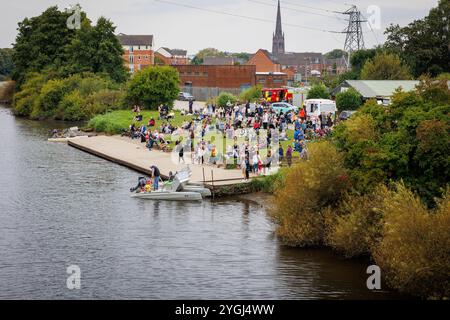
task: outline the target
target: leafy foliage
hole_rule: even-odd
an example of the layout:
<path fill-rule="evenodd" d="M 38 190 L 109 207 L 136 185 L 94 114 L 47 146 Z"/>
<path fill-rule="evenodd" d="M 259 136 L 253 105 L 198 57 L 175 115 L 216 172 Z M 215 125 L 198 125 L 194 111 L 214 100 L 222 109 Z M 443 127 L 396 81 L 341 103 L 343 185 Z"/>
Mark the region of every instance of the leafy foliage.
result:
<path fill-rule="evenodd" d="M 392 25 L 386 30 L 387 38 L 385 46 L 388 50 L 397 54 L 403 59 L 412 70 L 413 75 L 417 77 L 424 74 L 428 74 L 435 76 L 443 72 L 450 72 L 450 65 L 448 39 L 450 39 L 450 30 L 448 26 L 448 21 L 450 14 L 450 2 L 446 0 L 440 0 L 438 6 L 431 9 L 428 16 L 423 19 L 417 20 L 404 27 L 397 25 Z"/>
<path fill-rule="evenodd" d="M 318 85 L 313 85 L 309 91 L 307 97 L 307 99 L 328 99 L 330 98 L 330 94 L 326 86 L 322 84 L 316 84 Z"/>
<path fill-rule="evenodd" d="M 155 110 L 158 106 L 163 105 L 173 106 L 174 101 L 177 97 L 179 92 L 179 75 L 176 69 L 168 66 L 155 66 L 140 71 L 131 78 L 128 84 L 126 98 L 127 103 L 132 104 L 139 104 L 145 106 L 146 108 Z"/>
<path fill-rule="evenodd" d="M 233 104 L 237 102 L 237 97 L 230 93 L 226 92 L 221 92 L 217 98 L 216 97 L 217 105 L 220 107 L 227 107 L 228 103 L 229 103 Z"/>
<path fill-rule="evenodd" d="M 362 104 L 362 100 L 360 94 L 353 88 L 349 88 L 349 89 L 343 92 L 337 94 L 336 99 L 336 103 L 338 110 L 357 110 Z"/>
<path fill-rule="evenodd" d="M 12 59 L 13 53 L 13 49 L 7 48 L 3 48 L 5 49 L 0 49 L 0 81 L 2 81 L 10 77 L 14 67 L 13 58 Z"/>
<path fill-rule="evenodd" d="M 411 75 L 407 67 L 402 64 L 399 57 L 393 54 L 379 53 L 373 59 L 369 59 L 364 65 L 362 69 L 360 78 L 363 80 L 404 80 L 411 79 Z"/>
<path fill-rule="evenodd" d="M 247 101 L 253 102 L 257 101 L 261 98 L 262 94 L 262 87 L 261 85 L 257 85 L 243 91 L 240 96 L 240 100 L 244 102 L 248 102 Z"/>

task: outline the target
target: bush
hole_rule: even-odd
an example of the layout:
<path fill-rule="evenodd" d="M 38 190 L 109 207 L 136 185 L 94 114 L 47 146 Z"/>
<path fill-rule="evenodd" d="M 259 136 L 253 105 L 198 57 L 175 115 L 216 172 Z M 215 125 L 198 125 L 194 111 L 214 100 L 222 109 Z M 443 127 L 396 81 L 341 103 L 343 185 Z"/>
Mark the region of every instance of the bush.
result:
<path fill-rule="evenodd" d="M 243 102 L 249 102 L 247 101 L 253 102 L 258 101 L 262 96 L 262 87 L 261 85 L 257 85 L 243 91 L 240 95 L 240 100 Z"/>
<path fill-rule="evenodd" d="M 65 95 L 59 105 L 57 115 L 57 119 L 69 121 L 77 121 L 84 120 L 88 118 L 88 113 L 86 109 L 86 102 L 79 91 L 75 90 L 69 94 Z"/>
<path fill-rule="evenodd" d="M 347 195 L 333 214 L 327 217 L 327 244 L 348 258 L 370 255 L 371 250 L 380 239 L 382 226 L 382 213 L 381 208 L 382 202 L 381 192 L 375 192 L 364 196 L 356 195 Z M 384 190 L 382 186 L 380 190 Z"/>
<path fill-rule="evenodd" d="M 232 104 L 234 104 L 238 101 L 237 97 L 230 93 L 226 92 L 221 92 L 223 93 L 220 93 L 216 100 L 217 104 L 217 106 L 226 108 L 229 101 Z"/>
<path fill-rule="evenodd" d="M 445 298 L 450 298 L 450 210 L 449 189 L 434 211 L 429 211 L 419 198 L 406 188 L 403 183 L 398 183 L 395 190 L 384 194 L 384 223 L 381 242 L 375 249 L 373 253 L 375 261 L 382 271 L 389 285 L 400 291 L 424 297 Z"/>
<path fill-rule="evenodd" d="M 313 85 L 310 90 L 309 90 L 307 95 L 307 99 L 328 99 L 330 98 L 330 94 L 327 88 L 324 84 L 316 84 L 318 85 Z"/>
<path fill-rule="evenodd" d="M 38 97 L 41 89 L 43 85 L 47 82 L 47 77 L 42 74 L 36 73 L 29 73 L 26 77 L 25 83 L 22 85 L 21 90 L 14 95 L 13 108 L 14 115 L 27 117 L 30 116 Z"/>
<path fill-rule="evenodd" d="M 342 111 L 343 110 L 355 110 L 359 108 L 362 104 L 362 100 L 360 95 L 354 88 L 350 88 L 344 92 L 338 93 L 336 97 L 336 103 L 338 110 Z"/>
<path fill-rule="evenodd" d="M 13 98 L 16 84 L 14 81 L 7 81 L 1 84 L 0 85 L 0 101 L 2 101 L 11 102 Z"/>
<path fill-rule="evenodd" d="M 254 190 L 256 190 L 268 193 L 273 193 L 284 185 L 284 181 L 285 177 L 286 169 L 280 169 L 274 174 L 254 179 L 250 182 L 254 185 Z"/>
<path fill-rule="evenodd" d="M 179 93 L 179 75 L 176 69 L 166 66 L 157 66 L 144 69 L 136 73 L 129 81 L 126 96 L 126 102 L 131 105 L 134 104 L 140 104 L 151 110 L 155 110 L 162 104 L 172 107 L 175 99 L 176 99 Z"/>
<path fill-rule="evenodd" d="M 322 244 L 324 239 L 324 215 L 323 208 L 336 205 L 345 191 L 349 189 L 350 185 L 342 156 L 331 143 L 324 141 L 309 145 L 309 160 L 297 163 L 291 169 L 286 171 L 283 187 L 275 192 L 274 207 L 269 211 L 278 225 L 277 233 L 285 243 L 296 246 L 309 246 Z"/>
<path fill-rule="evenodd" d="M 39 95 L 37 100 L 30 115 L 31 119 L 53 118 L 59 105 L 65 94 L 69 92 L 69 90 L 63 80 L 56 79 L 54 80 L 49 80 L 42 88 Z"/>

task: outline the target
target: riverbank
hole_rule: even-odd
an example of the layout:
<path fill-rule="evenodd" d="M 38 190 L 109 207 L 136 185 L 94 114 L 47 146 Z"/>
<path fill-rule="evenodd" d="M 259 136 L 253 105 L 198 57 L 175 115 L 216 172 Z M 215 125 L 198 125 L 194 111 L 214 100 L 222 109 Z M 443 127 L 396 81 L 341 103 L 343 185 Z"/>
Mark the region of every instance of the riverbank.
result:
<path fill-rule="evenodd" d="M 204 185 L 212 190 L 216 194 L 222 196 L 253 191 L 249 182 L 242 182 L 242 172 L 238 170 L 219 168 L 217 166 L 207 165 L 192 164 L 190 160 L 190 152 L 185 153 L 186 164 L 178 162 L 178 153 L 175 154 L 156 150 L 150 151 L 142 144 L 137 140 L 132 140 L 128 138 L 115 135 L 116 136 L 99 136 L 69 141 L 69 145 L 73 147 L 100 157 L 110 161 L 127 167 L 144 174 L 151 175 L 150 165 L 156 165 L 160 170 L 163 178 L 167 178 L 170 172 L 174 173 L 183 169 L 188 165 L 192 172 L 191 182 Z"/>

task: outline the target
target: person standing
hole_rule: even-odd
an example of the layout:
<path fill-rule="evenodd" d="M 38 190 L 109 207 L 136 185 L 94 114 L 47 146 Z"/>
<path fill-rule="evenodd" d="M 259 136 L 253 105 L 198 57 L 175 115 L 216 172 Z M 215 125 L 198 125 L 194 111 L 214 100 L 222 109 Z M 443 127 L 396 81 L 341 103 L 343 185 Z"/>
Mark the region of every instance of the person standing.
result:
<path fill-rule="evenodd" d="M 159 184 L 160 175 L 160 171 L 159 168 L 154 165 L 153 165 L 149 168 L 152 170 L 153 184 L 153 189 L 154 191 L 158 190 Z"/>
<path fill-rule="evenodd" d="M 292 166 L 292 157 L 293 151 L 292 146 L 289 145 L 289 146 L 286 152 L 286 157 L 289 168 L 290 167 Z"/>
<path fill-rule="evenodd" d="M 191 99 L 189 99 L 189 114 L 193 114 L 193 100 Z"/>

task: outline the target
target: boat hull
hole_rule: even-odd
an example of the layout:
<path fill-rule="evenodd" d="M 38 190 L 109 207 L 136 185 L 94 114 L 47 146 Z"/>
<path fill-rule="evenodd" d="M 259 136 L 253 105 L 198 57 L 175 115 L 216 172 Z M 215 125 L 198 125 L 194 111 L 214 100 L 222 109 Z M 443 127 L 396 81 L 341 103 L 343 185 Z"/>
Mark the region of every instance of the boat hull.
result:
<path fill-rule="evenodd" d="M 150 193 L 137 193 L 132 195 L 133 198 L 141 199 L 146 200 L 160 200 L 181 201 L 199 201 L 203 199 L 200 193 L 192 192 L 175 192 L 159 191 L 155 191 Z"/>
<path fill-rule="evenodd" d="M 207 188 L 201 186 L 191 185 L 185 185 L 187 186 L 183 186 L 183 191 L 189 192 L 193 192 L 201 194 L 202 197 L 211 197 L 212 195 L 211 190 Z"/>

